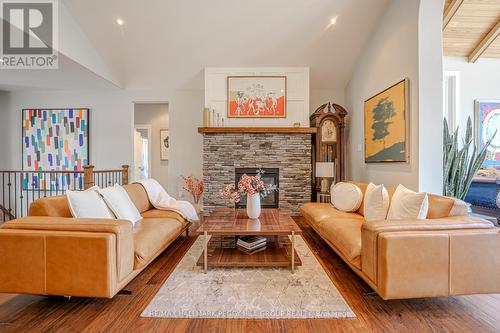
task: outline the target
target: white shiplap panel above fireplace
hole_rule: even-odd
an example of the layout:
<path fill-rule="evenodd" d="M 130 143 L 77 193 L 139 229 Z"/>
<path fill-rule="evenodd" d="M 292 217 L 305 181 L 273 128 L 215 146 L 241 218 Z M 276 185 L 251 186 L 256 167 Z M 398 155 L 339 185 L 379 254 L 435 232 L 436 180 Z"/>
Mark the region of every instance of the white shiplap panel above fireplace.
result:
<path fill-rule="evenodd" d="M 259 127 L 279 126 L 286 127 L 291 127 L 294 123 L 299 122 L 302 127 L 309 127 L 309 67 L 280 67 L 240 68 L 236 67 L 226 68 L 205 68 L 205 107 L 215 108 L 215 110 L 227 119 L 225 121 L 225 126 L 246 127 L 244 126 Z M 287 117 L 276 119 L 264 118 L 256 119 L 243 119 L 227 118 L 227 76 L 287 76 Z"/>

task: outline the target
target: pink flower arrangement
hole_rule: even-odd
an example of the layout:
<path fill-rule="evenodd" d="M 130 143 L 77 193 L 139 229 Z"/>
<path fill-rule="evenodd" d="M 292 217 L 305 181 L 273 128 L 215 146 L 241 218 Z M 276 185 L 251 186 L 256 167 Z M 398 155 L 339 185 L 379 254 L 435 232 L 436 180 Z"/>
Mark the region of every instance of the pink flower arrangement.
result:
<path fill-rule="evenodd" d="M 185 190 L 192 195 L 194 203 L 197 205 L 204 191 L 204 186 L 203 181 L 199 180 L 192 176 L 190 176 L 186 177 L 182 176 L 185 182 L 185 184 L 183 188 Z"/>
<path fill-rule="evenodd" d="M 277 185 L 267 185 L 262 181 L 261 176 L 264 172 L 261 170 L 259 170 L 258 174 L 254 176 L 249 176 L 245 174 L 241 177 L 237 185 L 237 190 L 234 184 L 227 185 L 221 193 L 222 197 L 227 199 L 233 203 L 238 203 L 243 195 L 253 195 L 258 193 L 263 197 L 265 197 L 272 192 L 278 190 Z"/>

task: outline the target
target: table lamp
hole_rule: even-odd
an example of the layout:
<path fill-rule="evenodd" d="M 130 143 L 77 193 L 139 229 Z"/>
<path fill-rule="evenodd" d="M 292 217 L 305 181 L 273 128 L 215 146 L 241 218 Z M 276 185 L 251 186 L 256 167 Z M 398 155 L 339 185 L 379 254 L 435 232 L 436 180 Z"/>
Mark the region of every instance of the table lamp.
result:
<path fill-rule="evenodd" d="M 324 193 L 328 193 L 329 191 L 329 185 L 328 178 L 333 178 L 334 176 L 335 163 L 333 162 L 316 162 L 316 177 L 321 177 L 321 192 Z"/>

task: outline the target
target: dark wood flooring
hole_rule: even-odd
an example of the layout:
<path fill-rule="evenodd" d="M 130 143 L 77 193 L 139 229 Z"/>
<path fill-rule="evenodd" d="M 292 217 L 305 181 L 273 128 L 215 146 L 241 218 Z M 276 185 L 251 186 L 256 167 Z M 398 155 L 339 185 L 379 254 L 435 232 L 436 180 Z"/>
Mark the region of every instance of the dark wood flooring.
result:
<path fill-rule="evenodd" d="M 357 318 L 301 320 L 250 320 L 174 319 L 143 318 L 139 315 L 156 293 L 184 254 L 195 240 L 193 236 L 180 238 L 144 271 L 129 284 L 126 289 L 132 291 L 132 295 L 118 295 L 111 299 L 100 299 L 45 297 L 25 295 L 0 295 L 0 332 L 182 332 L 363 332 L 367 331 L 384 332 L 500 332 L 500 295 L 485 295 L 411 300 L 403 301 L 384 301 L 377 296 L 369 296 L 364 293 L 371 290 L 299 217 L 297 221 L 304 231 L 303 237 L 313 250 L 339 290 L 357 316 Z"/>

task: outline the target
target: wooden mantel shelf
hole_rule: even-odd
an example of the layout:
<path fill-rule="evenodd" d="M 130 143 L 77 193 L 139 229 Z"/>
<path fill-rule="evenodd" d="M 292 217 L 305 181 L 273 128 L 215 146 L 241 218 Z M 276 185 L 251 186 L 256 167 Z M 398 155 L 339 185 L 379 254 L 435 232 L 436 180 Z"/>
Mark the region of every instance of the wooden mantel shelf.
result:
<path fill-rule="evenodd" d="M 316 134 L 318 128 L 302 127 L 198 127 L 198 133 L 206 134 L 223 133 L 268 133 L 291 134 Z"/>

